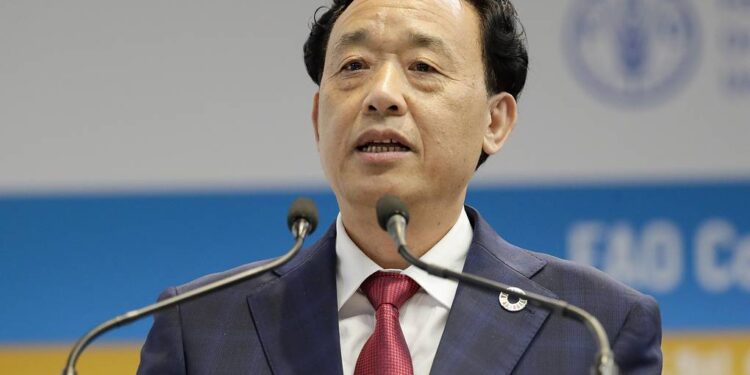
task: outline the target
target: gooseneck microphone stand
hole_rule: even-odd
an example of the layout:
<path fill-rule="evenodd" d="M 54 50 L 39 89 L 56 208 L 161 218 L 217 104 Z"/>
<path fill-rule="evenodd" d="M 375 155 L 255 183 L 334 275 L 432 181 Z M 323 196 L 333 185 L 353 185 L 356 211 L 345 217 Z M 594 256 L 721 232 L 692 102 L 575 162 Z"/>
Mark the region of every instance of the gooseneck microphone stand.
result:
<path fill-rule="evenodd" d="M 107 331 L 122 326 L 180 303 L 188 301 L 211 292 L 222 289 L 248 279 L 284 264 L 293 258 L 299 251 L 303 245 L 305 238 L 315 230 L 318 221 L 317 210 L 313 202 L 309 199 L 299 198 L 291 205 L 287 218 L 288 225 L 295 239 L 295 243 L 287 253 L 266 263 L 205 285 L 200 287 L 144 307 L 139 309 L 133 310 L 102 323 L 89 331 L 75 343 L 68 357 L 66 366 L 62 373 L 64 375 L 77 375 L 75 367 L 78 359 L 85 348 L 98 337 Z"/>
<path fill-rule="evenodd" d="M 400 255 L 409 263 L 423 270 L 432 275 L 462 282 L 480 288 L 495 292 L 504 293 L 514 298 L 523 299 L 536 306 L 544 308 L 568 318 L 584 323 L 592 333 L 599 347 L 599 351 L 591 370 L 591 375 L 617 375 L 619 371 L 615 362 L 606 332 L 598 319 L 583 309 L 558 299 L 551 298 L 531 292 L 518 293 L 510 286 L 472 274 L 457 272 L 424 262 L 412 255 L 406 244 L 406 227 L 409 217 L 408 211 L 404 203 L 397 197 L 390 195 L 385 195 L 378 201 L 376 209 L 379 224 L 395 241 Z"/>

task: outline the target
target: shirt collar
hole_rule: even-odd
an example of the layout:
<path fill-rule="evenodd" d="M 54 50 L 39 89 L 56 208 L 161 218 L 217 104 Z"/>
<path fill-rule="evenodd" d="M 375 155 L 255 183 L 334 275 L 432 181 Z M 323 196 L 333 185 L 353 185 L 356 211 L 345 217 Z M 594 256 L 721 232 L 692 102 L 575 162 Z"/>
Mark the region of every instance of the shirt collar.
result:
<path fill-rule="evenodd" d="M 339 310 L 359 288 L 366 278 L 374 273 L 383 269 L 366 256 L 348 236 L 339 213 L 336 223 L 337 232 L 336 241 L 337 267 L 337 298 Z M 426 253 L 420 259 L 426 262 L 438 265 L 457 272 L 462 270 L 473 236 L 473 231 L 465 209 L 462 209 L 457 221 L 447 234 Z M 458 284 L 456 281 L 433 276 L 414 266 L 410 266 L 404 270 L 387 270 L 402 273 L 409 276 L 421 286 L 428 294 L 447 308 L 451 307 Z"/>

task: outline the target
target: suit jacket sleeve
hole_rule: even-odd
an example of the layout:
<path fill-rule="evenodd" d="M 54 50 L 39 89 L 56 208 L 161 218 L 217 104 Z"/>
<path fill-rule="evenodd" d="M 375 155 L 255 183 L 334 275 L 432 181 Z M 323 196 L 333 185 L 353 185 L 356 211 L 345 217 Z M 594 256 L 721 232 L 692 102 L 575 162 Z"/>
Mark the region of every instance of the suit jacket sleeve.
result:
<path fill-rule="evenodd" d="M 614 341 L 612 346 L 621 375 L 644 375 L 661 374 L 662 370 L 661 335 L 661 320 L 659 308 L 655 300 L 649 296 L 641 296 L 640 300 L 635 303 L 629 312 L 622 327 Z"/>
<path fill-rule="evenodd" d="M 137 375 L 185 375 L 186 371 L 180 313 L 180 307 L 178 305 L 162 311 L 155 315 L 154 322 L 141 352 L 141 359 Z M 174 287 L 163 292 L 158 299 L 162 300 L 174 296 L 178 293 Z"/>

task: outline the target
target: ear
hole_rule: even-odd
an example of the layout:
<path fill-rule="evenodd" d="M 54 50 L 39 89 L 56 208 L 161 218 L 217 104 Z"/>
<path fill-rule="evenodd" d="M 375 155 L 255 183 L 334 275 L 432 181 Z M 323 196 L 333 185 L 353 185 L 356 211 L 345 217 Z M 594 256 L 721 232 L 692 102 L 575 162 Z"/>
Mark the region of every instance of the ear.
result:
<path fill-rule="evenodd" d="M 311 118 L 312 120 L 313 127 L 316 145 L 319 141 L 318 121 L 319 105 L 319 91 L 316 91 L 313 98 Z"/>
<path fill-rule="evenodd" d="M 484 152 L 490 155 L 494 154 L 500 150 L 516 124 L 517 116 L 517 103 L 514 97 L 505 91 L 489 98 L 488 102 L 490 114 L 490 122 L 486 128 L 482 148 Z"/>

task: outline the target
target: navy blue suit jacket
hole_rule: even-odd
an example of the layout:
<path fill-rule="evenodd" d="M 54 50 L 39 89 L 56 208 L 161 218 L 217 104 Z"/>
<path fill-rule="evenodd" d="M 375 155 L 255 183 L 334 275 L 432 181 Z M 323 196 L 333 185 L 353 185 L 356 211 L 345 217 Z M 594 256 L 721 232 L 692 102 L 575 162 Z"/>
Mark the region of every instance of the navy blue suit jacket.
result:
<path fill-rule="evenodd" d="M 142 351 L 138 375 L 309 374 L 342 374 L 337 315 L 335 224 L 317 243 L 284 266 L 216 293 L 192 301 L 158 314 Z M 564 300 L 587 310 L 600 320 L 607 332 L 622 374 L 660 374 L 662 360 L 660 347 L 661 335 L 660 312 L 654 299 L 625 286 L 596 270 L 543 254 L 528 251 L 506 243 L 473 209 L 466 208 L 475 233 L 463 270 L 529 291 Z M 459 284 L 431 371 L 435 375 L 472 374 L 587 374 L 596 352 L 596 345 L 589 331 L 581 324 L 549 313 L 543 309 L 531 306 L 515 314 L 500 308 L 498 295 Z M 165 291 L 160 298 L 169 297 L 251 267 L 247 265 L 221 274 L 211 275 L 182 286 Z"/>

